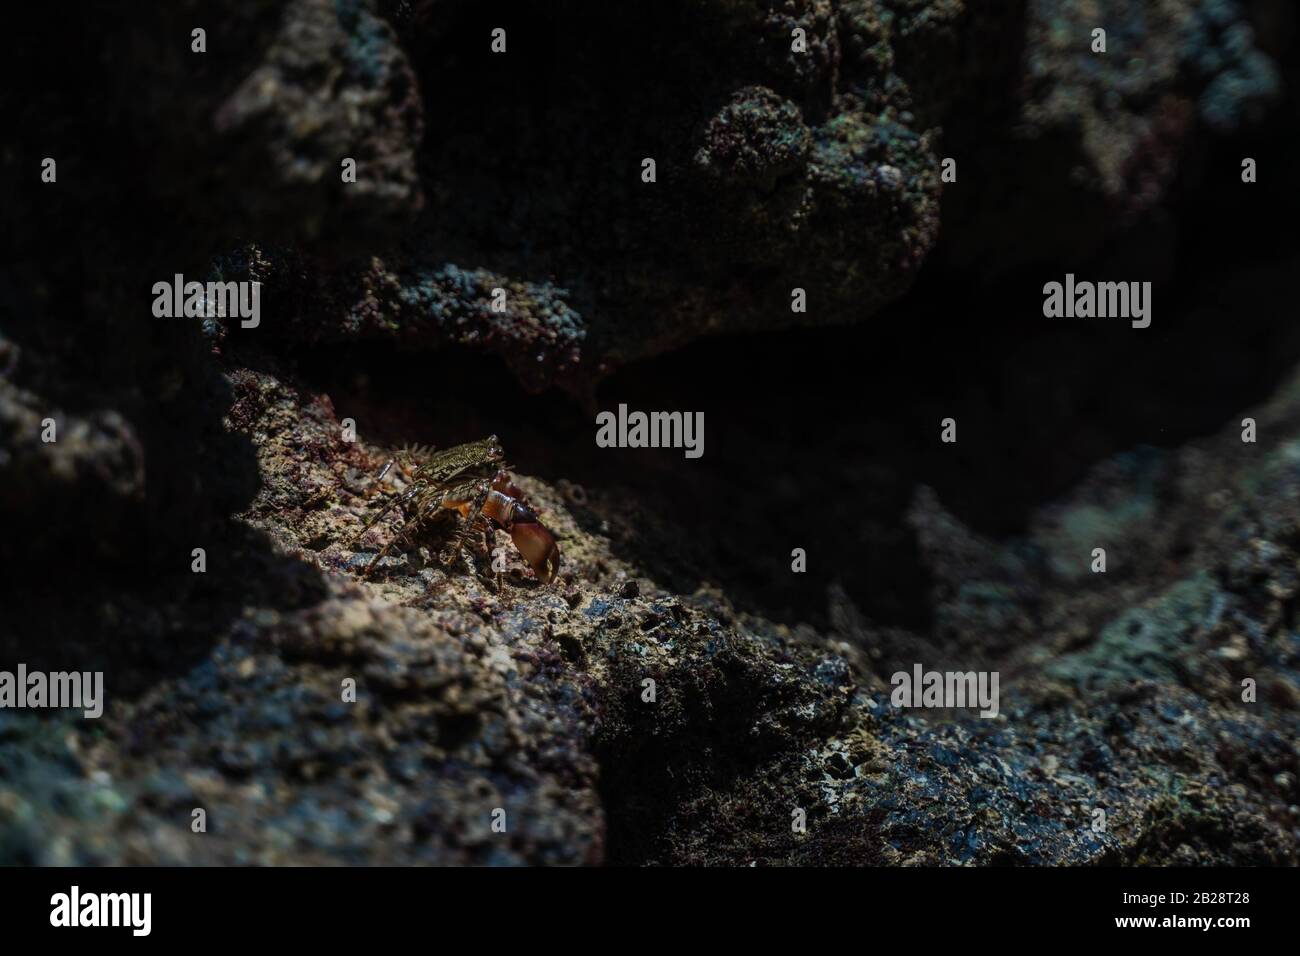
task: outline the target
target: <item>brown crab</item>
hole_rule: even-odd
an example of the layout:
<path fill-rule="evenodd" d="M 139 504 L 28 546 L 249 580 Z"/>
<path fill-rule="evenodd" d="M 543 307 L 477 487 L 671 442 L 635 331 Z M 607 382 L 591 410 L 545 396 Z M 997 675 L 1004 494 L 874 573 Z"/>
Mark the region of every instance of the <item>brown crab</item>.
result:
<path fill-rule="evenodd" d="M 489 555 L 494 549 L 496 529 L 505 530 L 542 584 L 553 581 L 560 567 L 560 553 L 553 536 L 524 501 L 521 492 L 511 482 L 500 441 L 494 436 L 429 454 L 411 475 L 408 487 L 388 500 L 384 507 L 369 519 L 352 542 L 353 548 L 377 521 L 395 507 L 401 507 L 406 519 L 401 533 L 390 539 L 368 563 L 361 576 L 367 577 L 378 563 L 399 541 L 410 540 L 421 527 L 450 515 L 461 520 L 440 560 L 446 567 L 454 563 L 477 523 L 483 527 Z M 390 458 L 376 478 L 381 484 L 396 462 Z"/>

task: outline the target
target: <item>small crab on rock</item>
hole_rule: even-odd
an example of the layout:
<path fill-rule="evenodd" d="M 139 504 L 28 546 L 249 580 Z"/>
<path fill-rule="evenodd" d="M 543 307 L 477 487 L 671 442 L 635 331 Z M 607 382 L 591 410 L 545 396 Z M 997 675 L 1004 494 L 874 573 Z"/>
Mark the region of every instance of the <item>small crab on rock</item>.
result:
<path fill-rule="evenodd" d="M 497 529 L 508 531 L 513 542 L 543 585 L 553 581 L 560 568 L 560 553 L 553 536 L 524 501 L 521 492 L 512 483 L 499 439 L 495 436 L 431 453 L 416 467 L 404 489 L 389 498 L 384 506 L 372 516 L 351 542 L 353 549 L 376 523 L 395 506 L 405 514 L 404 526 L 367 564 L 361 575 L 365 579 L 398 542 L 410 541 L 422 526 L 459 518 L 459 523 L 440 559 L 444 566 L 453 565 L 477 524 L 483 528 L 489 555 L 493 552 Z M 375 479 L 381 485 L 397 461 L 390 458 Z"/>

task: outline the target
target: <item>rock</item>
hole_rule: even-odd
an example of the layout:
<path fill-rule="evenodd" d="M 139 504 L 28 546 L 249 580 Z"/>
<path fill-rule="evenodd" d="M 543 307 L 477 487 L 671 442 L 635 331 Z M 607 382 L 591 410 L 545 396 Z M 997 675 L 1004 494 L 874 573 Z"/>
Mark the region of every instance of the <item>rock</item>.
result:
<path fill-rule="evenodd" d="M 368 500 L 333 481 L 341 466 L 364 472 L 381 455 L 341 441 L 328 403 L 263 373 L 234 369 L 231 426 L 255 438 L 263 485 L 244 517 L 273 544 L 263 559 L 280 579 L 295 564 L 312 569 L 324 585 L 276 608 L 249 594 L 242 614 L 222 624 L 188 602 L 165 612 L 211 636 L 200 661 L 127 699 L 115 694 L 103 723 L 71 722 L 50 737 L 14 715 L 0 747 L 6 778 L 8 860 L 38 862 L 776 863 L 1140 863 L 1180 857 L 1193 862 L 1276 864 L 1295 860 L 1298 834 L 1272 814 L 1280 775 L 1297 773 L 1295 705 L 1244 704 L 1234 689 L 1238 672 L 1295 684 L 1269 611 L 1219 589 L 1209 570 L 1145 609 L 1098 617 L 1094 639 L 1046 668 L 1030 663 L 1064 633 L 1062 621 L 1042 618 L 1013 645 L 972 643 L 1004 673 L 1002 717 L 931 722 L 889 706 L 889 662 L 826 651 L 815 634 L 798 637 L 709 596 L 667 594 L 575 521 L 563 495 L 541 482 L 518 478 L 566 554 L 563 580 L 579 603 L 536 585 L 516 554 L 500 594 L 478 571 L 423 572 L 405 562 L 364 585 L 349 568 L 345 543 L 361 522 Z M 1248 660 L 1214 659 L 1188 651 L 1231 619 L 1252 634 Z M 1021 565 L 1014 575 L 1040 584 L 1001 594 L 1011 614 L 1027 614 L 1055 584 L 1048 565 Z M 959 602 L 949 622 L 968 641 L 993 629 Z M 891 654 L 952 654 L 919 633 Z M 986 541 L 961 561 L 1011 561 Z M 187 830 L 193 807 L 206 808 L 210 830 L 200 837 Z M 807 811 L 807 834 L 792 833 L 789 814 L 795 806 Z M 1151 641 L 1129 639 L 1147 614 Z M 491 830 L 495 809 L 505 810 L 506 834 Z M 1091 828 L 1096 807 L 1106 809 L 1106 830 Z M 882 636 L 866 621 L 854 641 Z M 341 696 L 348 678 L 357 682 L 354 704 Z M 1172 795 L 1199 787 L 1194 805 Z M 1255 577 L 1234 584 L 1256 595 Z"/>
<path fill-rule="evenodd" d="M 0 709 L 0 862 L 20 864 L 1084 864 L 1294 865 L 1300 858 L 1296 597 L 1300 581 L 1300 378 L 1243 403 L 1265 437 L 1247 447 L 1226 417 L 1156 451 L 1117 434 L 1079 478 L 1080 452 L 1051 460 L 1052 482 L 1003 473 L 999 501 L 1032 490 L 1000 531 L 971 520 L 1007 450 L 938 468 L 904 421 L 856 421 L 847 401 L 817 413 L 836 427 L 785 417 L 727 435 L 759 468 L 701 474 L 694 502 L 627 480 L 637 467 L 604 458 L 580 474 L 555 436 L 590 419 L 565 405 L 444 378 L 456 363 L 402 366 L 409 409 L 364 394 L 358 440 L 344 435 L 352 399 L 322 380 L 315 350 L 338 347 L 356 376 L 387 377 L 398 350 L 500 356 L 523 386 L 587 394 L 610 371 L 713 334 L 868 321 L 909 291 L 927 257 L 1010 270 L 1041 255 L 1091 255 L 1158 208 L 1188 150 L 1247 127 L 1277 92 L 1277 77 L 1231 2 L 1105 3 L 1109 60 L 1087 52 L 1091 5 L 852 0 L 524 10 L 497 60 L 472 2 L 222 3 L 211 15 L 206 60 L 185 45 L 197 7 L 173 3 L 137 37 L 112 3 L 73 114 L 50 87 L 19 106 L 21 147 L 0 155 L 7 229 L 0 231 L 0 516 L 4 523 L 0 662 L 105 672 L 108 708 L 99 720 Z M 433 559 L 445 541 L 428 528 L 361 577 L 374 552 L 351 547 L 383 493 L 375 474 L 403 441 L 485 436 L 504 421 L 520 441 L 509 448 L 514 478 L 564 554 L 557 581 L 543 588 L 512 546 L 499 577 L 477 542 L 450 568 Z M 144 290 L 176 273 L 265 283 L 263 327 L 152 318 Z M 918 666 L 999 674 L 999 716 L 893 707 L 893 674 Z M 774 514 L 825 527 L 826 551 L 809 553 L 824 614 L 785 613 L 778 599 L 809 586 L 781 584 L 788 547 Z M 70 191 L 8 197 L 33 148 L 58 142 Z M 860 597 L 911 585 L 924 614 L 884 619 Z M 1091 572 L 1090 549 L 1121 535 L 1104 574 Z M 68 141 L 127 143 L 90 161 Z M 696 518 L 723 511 L 722 541 L 708 541 Z M 391 512 L 365 541 L 391 541 L 403 528 Z M 941 365 L 920 404 L 952 396 Z M 1045 426 L 1013 438 L 1041 451 L 1056 436 Z M 343 155 L 359 159 L 356 184 L 335 179 Z M 939 161 L 959 156 L 958 183 L 942 184 Z M 17 50 L 20 70 L 37 72 L 44 52 Z M 808 313 L 789 310 L 794 287 L 808 293 Z M 1252 277 L 1223 267 L 1235 296 Z M 861 428 L 871 449 L 840 454 Z M 1005 381 L 1011 405 L 1036 393 Z M 1070 409 L 1088 404 L 1075 376 Z M 60 441 L 39 440 L 52 414 Z M 1051 225 L 1079 212 L 1073 233 Z"/>

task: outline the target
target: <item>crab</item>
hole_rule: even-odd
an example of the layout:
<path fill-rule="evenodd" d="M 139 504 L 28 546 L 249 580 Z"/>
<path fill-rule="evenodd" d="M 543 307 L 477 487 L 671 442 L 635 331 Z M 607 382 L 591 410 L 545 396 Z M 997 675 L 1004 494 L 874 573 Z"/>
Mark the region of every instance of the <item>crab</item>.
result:
<path fill-rule="evenodd" d="M 523 499 L 521 491 L 512 483 L 500 440 L 494 434 L 485 439 L 426 454 L 410 476 L 407 487 L 389 498 L 384 506 L 368 520 L 350 544 L 354 550 L 368 531 L 395 506 L 406 516 L 401 532 L 393 537 L 370 560 L 361 574 L 364 580 L 399 541 L 410 540 L 423 527 L 450 519 L 459 522 L 440 558 L 445 568 L 454 564 L 477 525 L 483 528 L 489 555 L 494 551 L 496 530 L 506 530 L 539 581 L 546 585 L 553 581 L 560 568 L 560 553 L 553 536 Z M 397 462 L 390 458 L 375 480 L 380 486 Z"/>

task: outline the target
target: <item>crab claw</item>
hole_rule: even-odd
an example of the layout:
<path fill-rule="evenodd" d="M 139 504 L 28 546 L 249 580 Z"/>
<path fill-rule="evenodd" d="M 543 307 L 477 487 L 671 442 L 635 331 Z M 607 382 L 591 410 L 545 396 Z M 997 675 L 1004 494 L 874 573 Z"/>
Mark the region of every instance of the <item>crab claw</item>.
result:
<path fill-rule="evenodd" d="M 512 541 L 543 584 L 549 584 L 554 578 L 560 569 L 560 556 L 558 547 L 552 535 L 531 510 L 521 504 L 516 504 L 510 531 Z"/>

